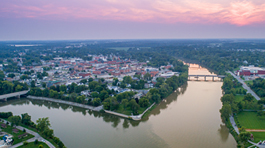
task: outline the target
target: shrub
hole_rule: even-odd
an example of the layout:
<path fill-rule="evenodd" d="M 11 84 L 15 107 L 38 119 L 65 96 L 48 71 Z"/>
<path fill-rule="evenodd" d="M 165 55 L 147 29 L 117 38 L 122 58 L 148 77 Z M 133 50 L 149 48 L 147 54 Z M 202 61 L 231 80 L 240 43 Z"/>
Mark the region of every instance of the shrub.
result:
<path fill-rule="evenodd" d="M 37 138 L 34 142 L 34 144 L 38 144 L 39 142 Z"/>
<path fill-rule="evenodd" d="M 27 146 L 25 145 L 28 145 L 28 143 L 29 142 L 25 141 L 24 140 L 23 145 Z"/>

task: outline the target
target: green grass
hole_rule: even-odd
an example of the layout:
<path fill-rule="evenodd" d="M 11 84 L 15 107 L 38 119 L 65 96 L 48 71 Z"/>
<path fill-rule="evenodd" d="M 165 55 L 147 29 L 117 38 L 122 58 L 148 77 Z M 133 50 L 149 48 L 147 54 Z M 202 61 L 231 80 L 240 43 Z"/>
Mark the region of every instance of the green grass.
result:
<path fill-rule="evenodd" d="M 264 141 L 265 139 L 265 132 L 250 132 L 253 134 L 254 138 L 254 142 L 256 142 L 256 143 L 260 141 Z"/>
<path fill-rule="evenodd" d="M 29 126 L 22 124 L 19 125 L 28 129 L 38 133 L 44 138 L 51 143 L 57 148 L 58 148 L 58 145 L 52 140 L 54 139 L 48 138 L 47 138 L 40 133 L 38 132 L 36 128 L 33 128 Z M 12 128 L 11 131 L 12 133 Z M 6 119 L 5 118 L 5 120 L 6 120 Z M 23 140 L 23 139 L 22 138 L 22 140 Z"/>
<path fill-rule="evenodd" d="M 257 116 L 257 112 L 240 112 L 239 114 L 238 112 L 237 118 L 238 116 L 238 120 L 242 127 L 245 127 L 247 129 L 265 129 L 265 118 L 263 117 L 259 117 Z"/>
<path fill-rule="evenodd" d="M 49 147 L 46 143 L 40 142 L 38 142 L 38 144 L 33 143 L 35 142 L 30 142 L 32 143 L 28 143 L 25 147 L 25 145 L 20 146 L 17 148 L 38 148 L 39 145 L 42 145 L 43 147 L 44 148 L 49 148 Z"/>
<path fill-rule="evenodd" d="M 120 104 L 118 109 L 113 111 L 115 112 L 127 115 L 132 115 L 132 111 L 130 107 L 128 105 L 125 110 L 122 104 Z M 152 104 L 154 103 L 152 103 L 147 107 L 141 107 L 138 109 L 138 113 L 141 114 Z"/>
<path fill-rule="evenodd" d="M 252 84 L 253 86 L 253 80 L 248 80 L 250 81 L 243 81 L 250 87 Z"/>
<path fill-rule="evenodd" d="M 16 144 L 27 140 L 34 137 L 33 135 L 29 134 L 27 134 L 29 135 L 23 138 L 19 139 L 18 136 L 24 134 L 24 132 L 20 130 L 19 131 L 18 133 L 13 133 L 12 129 L 14 129 L 14 127 L 12 127 L 8 125 L 7 124 L 7 128 L 1 128 L 2 130 L 3 131 L 12 135 L 14 140 L 14 143 L 12 144 Z"/>
<path fill-rule="evenodd" d="M 239 102 L 243 100 L 244 99 L 244 95 L 235 95 L 235 102 Z"/>

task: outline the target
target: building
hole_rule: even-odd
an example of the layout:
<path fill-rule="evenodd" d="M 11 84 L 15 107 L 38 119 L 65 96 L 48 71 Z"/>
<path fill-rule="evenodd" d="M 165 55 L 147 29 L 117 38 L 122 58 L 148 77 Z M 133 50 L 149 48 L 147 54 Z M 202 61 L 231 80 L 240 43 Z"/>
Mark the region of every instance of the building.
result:
<path fill-rule="evenodd" d="M 79 73 L 79 76 L 82 76 L 82 78 L 87 78 L 91 76 L 91 73 Z"/>
<path fill-rule="evenodd" d="M 265 69 L 259 67 L 255 67 L 252 65 L 250 66 L 244 66 L 240 67 L 240 70 L 236 71 L 236 74 L 239 76 L 246 76 L 261 75 L 265 75 Z"/>

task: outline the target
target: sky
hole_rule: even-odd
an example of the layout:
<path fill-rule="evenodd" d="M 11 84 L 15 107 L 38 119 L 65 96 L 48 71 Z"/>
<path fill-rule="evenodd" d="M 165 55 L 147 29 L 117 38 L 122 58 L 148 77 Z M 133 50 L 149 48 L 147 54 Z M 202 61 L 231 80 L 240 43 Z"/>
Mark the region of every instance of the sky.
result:
<path fill-rule="evenodd" d="M 265 0 L 0 0 L 0 40 L 60 40 L 83 39 L 192 39 L 196 38 L 200 39 L 209 38 L 265 38 Z"/>

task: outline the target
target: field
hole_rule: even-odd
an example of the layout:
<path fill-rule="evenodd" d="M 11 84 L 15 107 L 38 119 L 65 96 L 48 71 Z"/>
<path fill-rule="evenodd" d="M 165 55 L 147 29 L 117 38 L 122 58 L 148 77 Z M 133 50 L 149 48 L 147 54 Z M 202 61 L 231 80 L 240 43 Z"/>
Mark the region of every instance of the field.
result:
<path fill-rule="evenodd" d="M 246 128 L 247 129 L 265 129 L 265 117 L 258 117 L 256 112 L 240 112 L 239 114 L 238 112 L 237 118 L 238 116 L 238 120 L 241 125 L 242 126 Z"/>
<path fill-rule="evenodd" d="M 250 81 L 245 81 L 245 82 L 248 86 L 253 85 L 253 80 L 248 80 Z"/>
<path fill-rule="evenodd" d="M 244 96 L 245 95 L 235 95 L 235 102 L 239 102 L 243 100 Z"/>
<path fill-rule="evenodd" d="M 43 147 L 44 148 L 48 148 L 50 147 L 46 144 L 42 142 L 40 142 L 37 144 L 34 143 L 34 142 L 30 142 L 32 143 L 29 143 L 26 145 L 19 146 L 18 148 L 38 148 L 39 145 L 42 145 Z"/>
<path fill-rule="evenodd" d="M 256 143 L 260 141 L 264 141 L 265 139 L 265 132 L 250 132 L 253 134 L 254 138 L 254 142 L 256 142 Z"/>

